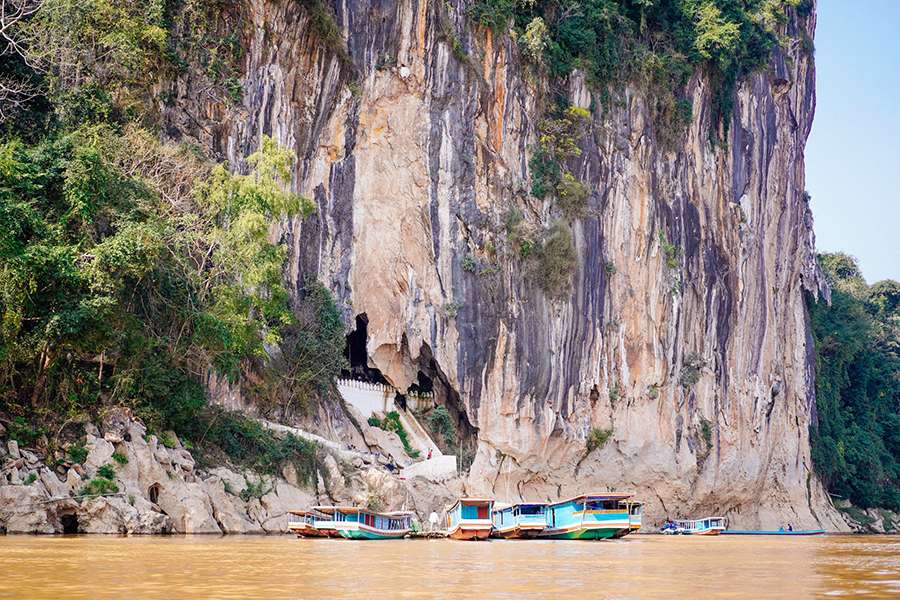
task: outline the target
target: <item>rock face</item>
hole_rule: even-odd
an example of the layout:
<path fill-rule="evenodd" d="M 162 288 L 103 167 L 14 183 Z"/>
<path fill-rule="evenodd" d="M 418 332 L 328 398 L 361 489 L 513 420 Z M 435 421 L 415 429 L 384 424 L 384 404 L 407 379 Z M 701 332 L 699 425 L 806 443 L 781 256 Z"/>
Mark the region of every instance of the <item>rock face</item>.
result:
<path fill-rule="evenodd" d="M 588 215 L 571 223 L 578 264 L 565 299 L 550 302 L 506 240 L 505 218 L 515 208 L 534 232 L 544 230 L 556 219 L 552 204 L 529 196 L 529 162 L 547 83 L 528 76 L 515 42 L 472 25 L 461 2 L 354 0 L 331 2 L 346 41 L 347 59 L 318 39 L 301 3 L 258 0 L 241 6 L 245 46 L 242 106 L 232 107 L 191 92 L 197 83 L 189 72 L 172 85 L 176 101 L 164 114 L 174 137 L 194 138 L 238 167 L 266 132 L 299 156 L 293 187 L 317 202 L 315 217 L 272 225 L 292 249 L 288 277 L 298 292 L 305 277 L 315 276 L 333 290 L 349 324 L 362 313 L 368 320 L 367 361 L 402 391 L 421 373 L 433 380 L 439 401 L 451 407 L 478 446 L 465 490 L 508 498 L 549 499 L 591 489 L 629 489 L 647 501 L 650 519 L 716 513 L 743 527 L 771 527 L 789 521 L 797 525 L 846 529 L 812 471 L 807 431 L 814 412 L 813 357 L 803 295 L 819 293 L 811 215 L 805 199 L 803 153 L 815 106 L 813 59 L 797 38 L 814 35 L 815 15 L 789 14 L 785 48 L 776 49 L 768 67 L 738 82 L 726 143 L 710 144 L 711 95 L 707 80 L 695 75 L 688 88 L 694 119 L 675 149 L 661 146 L 642 92 L 627 88 L 615 102 L 602 102 L 577 73 L 568 82 L 571 103 L 593 108 L 590 127 L 581 140 L 582 155 L 569 168 L 591 188 Z M 585 441 L 592 428 L 612 429 L 611 441 L 587 455 Z M 448 25 L 467 53 L 455 56 L 448 42 Z"/>
<path fill-rule="evenodd" d="M 376 504 L 388 510 L 409 509 L 419 511 L 421 517 L 442 509 L 450 498 L 462 492 L 458 479 L 438 484 L 419 477 L 408 481 L 389 473 L 373 453 L 364 454 L 346 450 L 338 452 L 323 443 L 320 449 L 324 457 L 317 487 L 298 480 L 296 470 L 286 465 L 283 477 L 236 471 L 223 466 L 199 470 L 191 453 L 177 444 L 173 449 L 165 446 L 125 409 L 111 409 L 99 428 L 86 423 L 85 449 L 89 452 L 83 464 L 64 463 L 52 470 L 44 466 L 47 457 L 15 446 L 16 452 L 0 451 L 0 533 L 87 533 L 112 534 L 205 533 L 286 533 L 289 511 L 319 504 Z M 96 495 L 82 495 L 84 485 L 101 475 L 102 468 L 112 468 L 117 491 Z"/>

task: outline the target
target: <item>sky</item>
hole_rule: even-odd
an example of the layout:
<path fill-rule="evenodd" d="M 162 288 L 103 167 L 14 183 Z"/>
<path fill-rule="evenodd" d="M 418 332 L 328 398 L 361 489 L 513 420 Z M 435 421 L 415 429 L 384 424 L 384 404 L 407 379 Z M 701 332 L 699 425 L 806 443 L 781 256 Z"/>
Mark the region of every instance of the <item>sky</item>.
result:
<path fill-rule="evenodd" d="M 815 118 L 806 149 L 806 186 L 811 195 L 818 251 L 843 251 L 856 257 L 869 284 L 885 278 L 900 280 L 900 0 L 819 0 L 815 48 L 817 102 Z"/>

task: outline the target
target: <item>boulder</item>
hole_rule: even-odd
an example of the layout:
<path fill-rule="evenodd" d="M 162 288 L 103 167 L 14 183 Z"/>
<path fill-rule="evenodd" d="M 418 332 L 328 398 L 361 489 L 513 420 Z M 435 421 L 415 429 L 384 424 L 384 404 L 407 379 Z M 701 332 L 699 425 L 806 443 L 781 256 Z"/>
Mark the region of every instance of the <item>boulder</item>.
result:
<path fill-rule="evenodd" d="M 7 445 L 8 451 L 11 458 L 16 459 L 20 458 L 21 456 L 17 440 L 8 440 Z"/>
<path fill-rule="evenodd" d="M 55 473 L 45 467 L 40 470 L 39 475 L 40 479 L 48 491 L 51 497 L 57 498 L 70 496 L 69 495 L 70 488 L 65 481 L 61 481 Z"/>
<path fill-rule="evenodd" d="M 0 486 L 0 524 L 9 533 L 55 533 L 56 529 L 48 518 L 47 509 L 50 505 L 45 502 L 46 498 L 42 488 L 36 486 L 14 485 Z"/>
<path fill-rule="evenodd" d="M 112 455 L 115 451 L 114 445 L 105 439 L 96 437 L 91 435 L 86 435 L 87 439 L 86 446 L 89 452 L 84 464 L 85 471 L 89 476 L 93 476 L 101 466 L 109 464 L 112 459 Z"/>
<path fill-rule="evenodd" d="M 164 512 L 170 516 L 174 530 L 180 533 L 223 533 L 213 515 L 213 508 L 209 497 L 201 483 L 191 483 L 180 481 L 176 479 L 170 479 L 160 483 L 159 498 L 157 503 Z"/>
<path fill-rule="evenodd" d="M 69 469 L 66 475 L 66 486 L 70 493 L 77 493 L 82 486 L 82 478 L 78 473 L 76 469 L 72 468 L 73 469 Z"/>
<path fill-rule="evenodd" d="M 214 517 L 223 533 L 263 533 L 262 529 L 258 524 L 251 521 L 248 517 L 244 508 L 244 503 L 237 497 L 226 492 L 224 483 L 222 479 L 215 475 L 205 479 L 203 483 L 211 502 Z"/>

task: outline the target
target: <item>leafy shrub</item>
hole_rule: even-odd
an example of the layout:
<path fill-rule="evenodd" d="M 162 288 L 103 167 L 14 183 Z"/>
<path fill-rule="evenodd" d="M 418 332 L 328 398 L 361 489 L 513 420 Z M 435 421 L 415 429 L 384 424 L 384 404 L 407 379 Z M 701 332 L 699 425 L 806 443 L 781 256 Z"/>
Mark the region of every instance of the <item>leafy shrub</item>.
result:
<path fill-rule="evenodd" d="M 67 449 L 67 456 L 72 462 L 80 464 L 84 462 L 88 455 L 88 451 L 84 444 L 79 442 L 71 445 Z"/>
<path fill-rule="evenodd" d="M 270 487 L 266 487 L 264 482 L 261 480 L 255 483 L 248 479 L 246 481 L 246 487 L 239 493 L 239 497 L 244 501 L 247 502 L 253 499 L 260 499 L 272 490 Z"/>
<path fill-rule="evenodd" d="M 707 364 L 700 353 L 694 352 L 690 352 L 684 357 L 679 379 L 680 384 L 685 388 L 689 388 L 696 384 L 700 378 L 702 368 Z"/>
<path fill-rule="evenodd" d="M 115 471 L 112 465 L 107 464 L 99 467 L 97 473 L 99 477 L 106 479 L 111 480 L 115 478 Z"/>
<path fill-rule="evenodd" d="M 604 272 L 609 276 L 615 275 L 617 272 L 617 268 L 613 262 L 609 261 L 604 261 Z"/>
<path fill-rule="evenodd" d="M 116 463 L 120 465 L 124 465 L 128 463 L 128 459 L 126 455 L 119 452 L 115 452 L 110 456 Z"/>
<path fill-rule="evenodd" d="M 289 433 L 279 437 L 256 421 L 238 413 L 210 406 L 200 414 L 190 435 L 195 441 L 199 460 L 206 461 L 217 452 L 221 452 L 236 465 L 249 468 L 263 474 L 276 474 L 284 464 L 289 463 L 293 465 L 300 479 L 307 483 L 314 482 L 319 465 L 318 444 Z"/>
<path fill-rule="evenodd" d="M 37 474 L 34 472 L 30 472 L 24 481 L 24 485 L 30 485 L 34 483 L 38 478 Z"/>
<path fill-rule="evenodd" d="M 658 384 L 653 384 L 648 387 L 648 397 L 653 400 L 658 399 L 660 392 Z"/>
<path fill-rule="evenodd" d="M 529 268 L 531 277 L 551 300 L 559 300 L 567 296 L 571 292 L 570 283 L 576 264 L 576 256 L 571 234 L 564 224 L 557 221 L 544 238 L 541 244 L 529 257 Z"/>
<path fill-rule="evenodd" d="M 368 420 L 369 425 L 396 433 L 400 440 L 406 453 L 413 458 L 417 458 L 420 454 L 418 450 L 413 449 L 409 441 L 408 434 L 400 421 L 400 417 L 398 411 L 389 411 L 381 421 L 373 415 Z"/>
<path fill-rule="evenodd" d="M 456 448 L 457 442 L 457 430 L 448 411 L 445 406 L 441 405 L 434 409 L 428 418 L 428 425 L 432 436 L 443 441 L 444 448 L 451 449 Z"/>
<path fill-rule="evenodd" d="M 678 268 L 679 264 L 677 256 L 678 256 L 678 248 L 669 242 L 664 230 L 660 229 L 659 234 L 659 242 L 661 251 L 662 251 L 665 262 L 667 268 L 672 269 Z"/>
<path fill-rule="evenodd" d="M 710 421 L 704 418 L 700 418 L 700 430 L 701 436 L 705 444 L 707 449 L 712 448 L 712 426 Z"/>
<path fill-rule="evenodd" d="M 25 418 L 21 416 L 17 416 L 9 422 L 7 429 L 7 433 L 10 439 L 15 440 L 22 446 L 32 446 L 40 436 L 45 434 L 46 429 L 40 426 L 36 427 L 27 422 Z"/>
<path fill-rule="evenodd" d="M 556 192 L 558 204 L 565 217 L 572 220 L 580 218 L 584 216 L 586 209 L 586 201 L 589 195 L 589 189 L 587 185 L 576 179 L 570 172 L 564 171 L 556 187 Z"/>
<path fill-rule="evenodd" d="M 612 436 L 614 430 L 610 429 L 594 428 L 589 431 L 586 442 L 587 453 L 590 453 L 597 449 L 603 448 Z"/>
<path fill-rule="evenodd" d="M 161 444 L 165 447 L 171 449 L 178 447 L 178 441 L 176 437 L 172 435 L 168 432 L 163 432 L 158 435 L 158 439 Z"/>
<path fill-rule="evenodd" d="M 119 489 L 116 483 L 110 479 L 101 476 L 97 476 L 92 479 L 82 487 L 77 496 L 81 497 L 114 494 L 119 492 Z"/>
<path fill-rule="evenodd" d="M 461 266 L 464 271 L 469 272 L 475 272 L 477 269 L 477 264 L 474 258 L 469 255 L 467 255 L 462 258 L 461 262 Z"/>

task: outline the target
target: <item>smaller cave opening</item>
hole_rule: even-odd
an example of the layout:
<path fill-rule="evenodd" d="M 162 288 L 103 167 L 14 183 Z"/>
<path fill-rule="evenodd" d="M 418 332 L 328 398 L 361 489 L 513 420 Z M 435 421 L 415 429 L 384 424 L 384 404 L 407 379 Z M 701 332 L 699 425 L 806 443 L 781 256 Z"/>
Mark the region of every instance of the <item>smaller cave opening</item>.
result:
<path fill-rule="evenodd" d="M 154 504 L 158 504 L 159 495 L 161 491 L 161 485 L 158 483 L 153 483 L 148 489 L 148 497 L 150 502 Z"/>
<path fill-rule="evenodd" d="M 417 380 L 409 386 L 408 393 L 419 394 L 426 394 L 434 392 L 434 384 L 432 378 L 421 370 L 419 370 L 417 374 Z"/>
<path fill-rule="evenodd" d="M 367 345 L 368 337 L 368 317 L 364 312 L 355 317 L 355 329 L 346 336 L 345 356 L 349 367 L 341 372 L 342 378 L 388 385 L 390 384 L 378 369 L 369 366 Z"/>
<path fill-rule="evenodd" d="M 73 513 L 65 513 L 60 516 L 60 520 L 64 534 L 77 534 L 79 531 L 79 523 L 77 514 Z"/>

